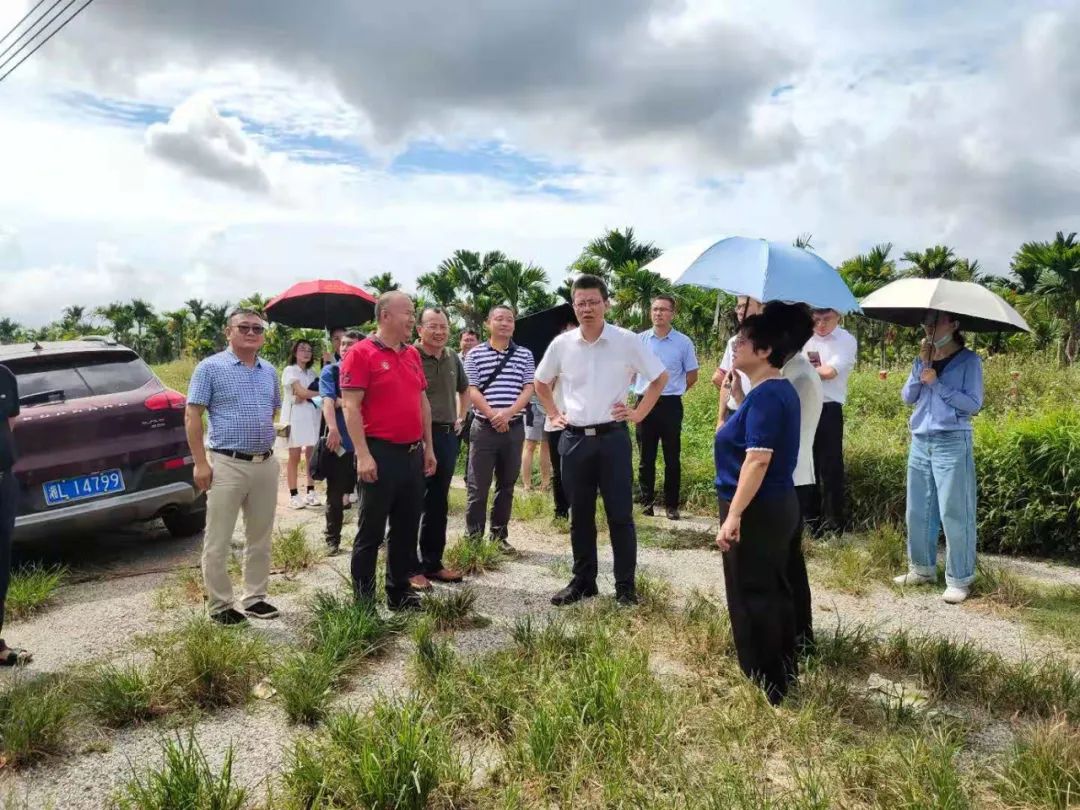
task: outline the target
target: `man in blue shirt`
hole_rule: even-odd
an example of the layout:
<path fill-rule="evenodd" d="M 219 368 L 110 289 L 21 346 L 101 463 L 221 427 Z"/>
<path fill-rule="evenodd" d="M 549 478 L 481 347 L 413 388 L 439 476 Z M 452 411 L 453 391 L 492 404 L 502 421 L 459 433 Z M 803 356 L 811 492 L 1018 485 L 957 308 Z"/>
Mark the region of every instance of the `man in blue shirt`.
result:
<path fill-rule="evenodd" d="M 322 412 L 327 427 L 326 447 L 331 453 L 323 456 L 322 464 L 327 486 L 325 542 L 331 555 L 339 552 L 344 515 L 344 498 L 355 490 L 357 481 L 354 448 L 345 423 L 340 384 L 340 360 L 324 366 L 319 379 L 319 392 L 322 398 Z M 344 357 L 351 346 L 364 338 L 358 331 L 348 331 L 341 335 L 338 351 L 339 356 Z"/>
<path fill-rule="evenodd" d="M 674 297 L 661 294 L 652 301 L 650 313 L 653 327 L 639 334 L 640 339 L 663 363 L 668 375 L 668 381 L 656 406 L 636 428 L 639 457 L 638 481 L 645 515 L 653 515 L 655 494 L 657 446 L 662 443 L 665 468 L 664 495 L 667 518 L 678 521 L 681 478 L 681 435 L 683 416 L 682 396 L 697 382 L 699 366 L 691 339 L 671 326 L 677 306 Z M 640 399 L 649 384 L 639 375 L 635 383 L 635 392 Z"/>
<path fill-rule="evenodd" d="M 229 315 L 225 329 L 229 348 L 203 360 L 195 369 L 189 385 L 185 421 L 188 443 L 195 461 L 194 482 L 199 489 L 207 492 L 207 520 L 203 545 L 202 568 L 211 619 L 223 624 L 242 624 L 246 616 L 267 619 L 278 617 L 278 610 L 266 601 L 270 565 L 272 532 L 276 510 L 279 466 L 272 453 L 275 439 L 274 414 L 281 408 L 281 395 L 276 369 L 256 355 L 265 342 L 265 325 L 260 314 L 250 309 L 236 309 Z M 243 614 L 235 609 L 228 564 L 236 521 L 241 509 L 244 515 L 246 542 L 243 567 L 244 593 L 241 603 Z M 209 415 L 209 441 L 204 443 L 203 414 Z M 207 451 L 214 455 L 212 466 Z"/>

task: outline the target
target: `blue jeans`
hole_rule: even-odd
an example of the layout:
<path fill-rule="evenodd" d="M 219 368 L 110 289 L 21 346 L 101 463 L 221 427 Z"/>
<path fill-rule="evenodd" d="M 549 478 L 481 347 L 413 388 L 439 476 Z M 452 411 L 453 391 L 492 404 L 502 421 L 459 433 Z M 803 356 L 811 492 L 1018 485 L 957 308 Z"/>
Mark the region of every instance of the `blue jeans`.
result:
<path fill-rule="evenodd" d="M 972 433 L 965 431 L 949 431 L 912 436 L 909 454 L 907 488 L 907 529 L 910 570 L 917 574 L 936 577 L 937 544 L 940 530 L 943 526 L 946 538 L 946 585 L 965 588 L 971 585 L 975 577 L 976 549 L 976 484 Z"/>

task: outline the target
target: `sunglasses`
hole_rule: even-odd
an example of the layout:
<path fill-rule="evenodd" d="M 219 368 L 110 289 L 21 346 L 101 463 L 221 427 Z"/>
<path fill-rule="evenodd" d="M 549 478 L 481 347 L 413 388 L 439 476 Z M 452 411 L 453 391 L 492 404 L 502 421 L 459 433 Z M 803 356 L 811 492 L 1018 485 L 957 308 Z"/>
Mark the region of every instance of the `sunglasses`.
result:
<path fill-rule="evenodd" d="M 265 327 L 261 325 L 240 324 L 233 327 L 243 334 L 247 334 L 262 335 L 265 331 Z"/>

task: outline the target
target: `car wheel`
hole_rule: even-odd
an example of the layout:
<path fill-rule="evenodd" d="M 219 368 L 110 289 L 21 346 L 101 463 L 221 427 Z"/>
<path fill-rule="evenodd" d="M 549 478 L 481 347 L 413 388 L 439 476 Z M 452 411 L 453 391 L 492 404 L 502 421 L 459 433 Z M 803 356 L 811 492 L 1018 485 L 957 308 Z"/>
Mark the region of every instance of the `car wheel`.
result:
<path fill-rule="evenodd" d="M 172 536 L 177 538 L 188 537 L 203 531 L 206 521 L 206 510 L 195 511 L 178 510 L 165 514 L 162 518 L 166 528 Z"/>

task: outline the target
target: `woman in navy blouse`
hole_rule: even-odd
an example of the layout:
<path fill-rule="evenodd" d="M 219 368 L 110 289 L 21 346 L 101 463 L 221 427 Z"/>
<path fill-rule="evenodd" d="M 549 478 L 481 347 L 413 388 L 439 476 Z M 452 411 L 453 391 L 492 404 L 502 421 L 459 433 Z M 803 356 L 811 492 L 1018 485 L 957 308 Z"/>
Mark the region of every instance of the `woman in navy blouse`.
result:
<path fill-rule="evenodd" d="M 715 541 L 722 551 L 728 606 L 740 666 L 746 675 L 761 684 L 772 704 L 780 703 L 797 673 L 794 598 L 787 568 L 800 514 L 793 478 L 799 450 L 800 402 L 794 386 L 779 374 L 784 361 L 786 325 L 781 318 L 764 315 L 749 316 L 742 324 L 734 343 L 733 367 L 747 375 L 753 385 L 742 404 L 715 435 L 714 454 L 721 526 Z"/>
<path fill-rule="evenodd" d="M 924 324 L 926 338 L 901 393 L 905 403 L 916 406 L 910 420 L 912 437 L 909 454 L 907 488 L 907 521 L 909 572 L 893 579 L 899 585 L 936 583 L 938 535 L 943 526 L 946 538 L 946 603 L 957 604 L 965 600 L 975 576 L 976 554 L 976 486 L 971 419 L 983 405 L 982 363 L 978 355 L 965 347 L 956 316 L 948 313 L 930 312 Z"/>

